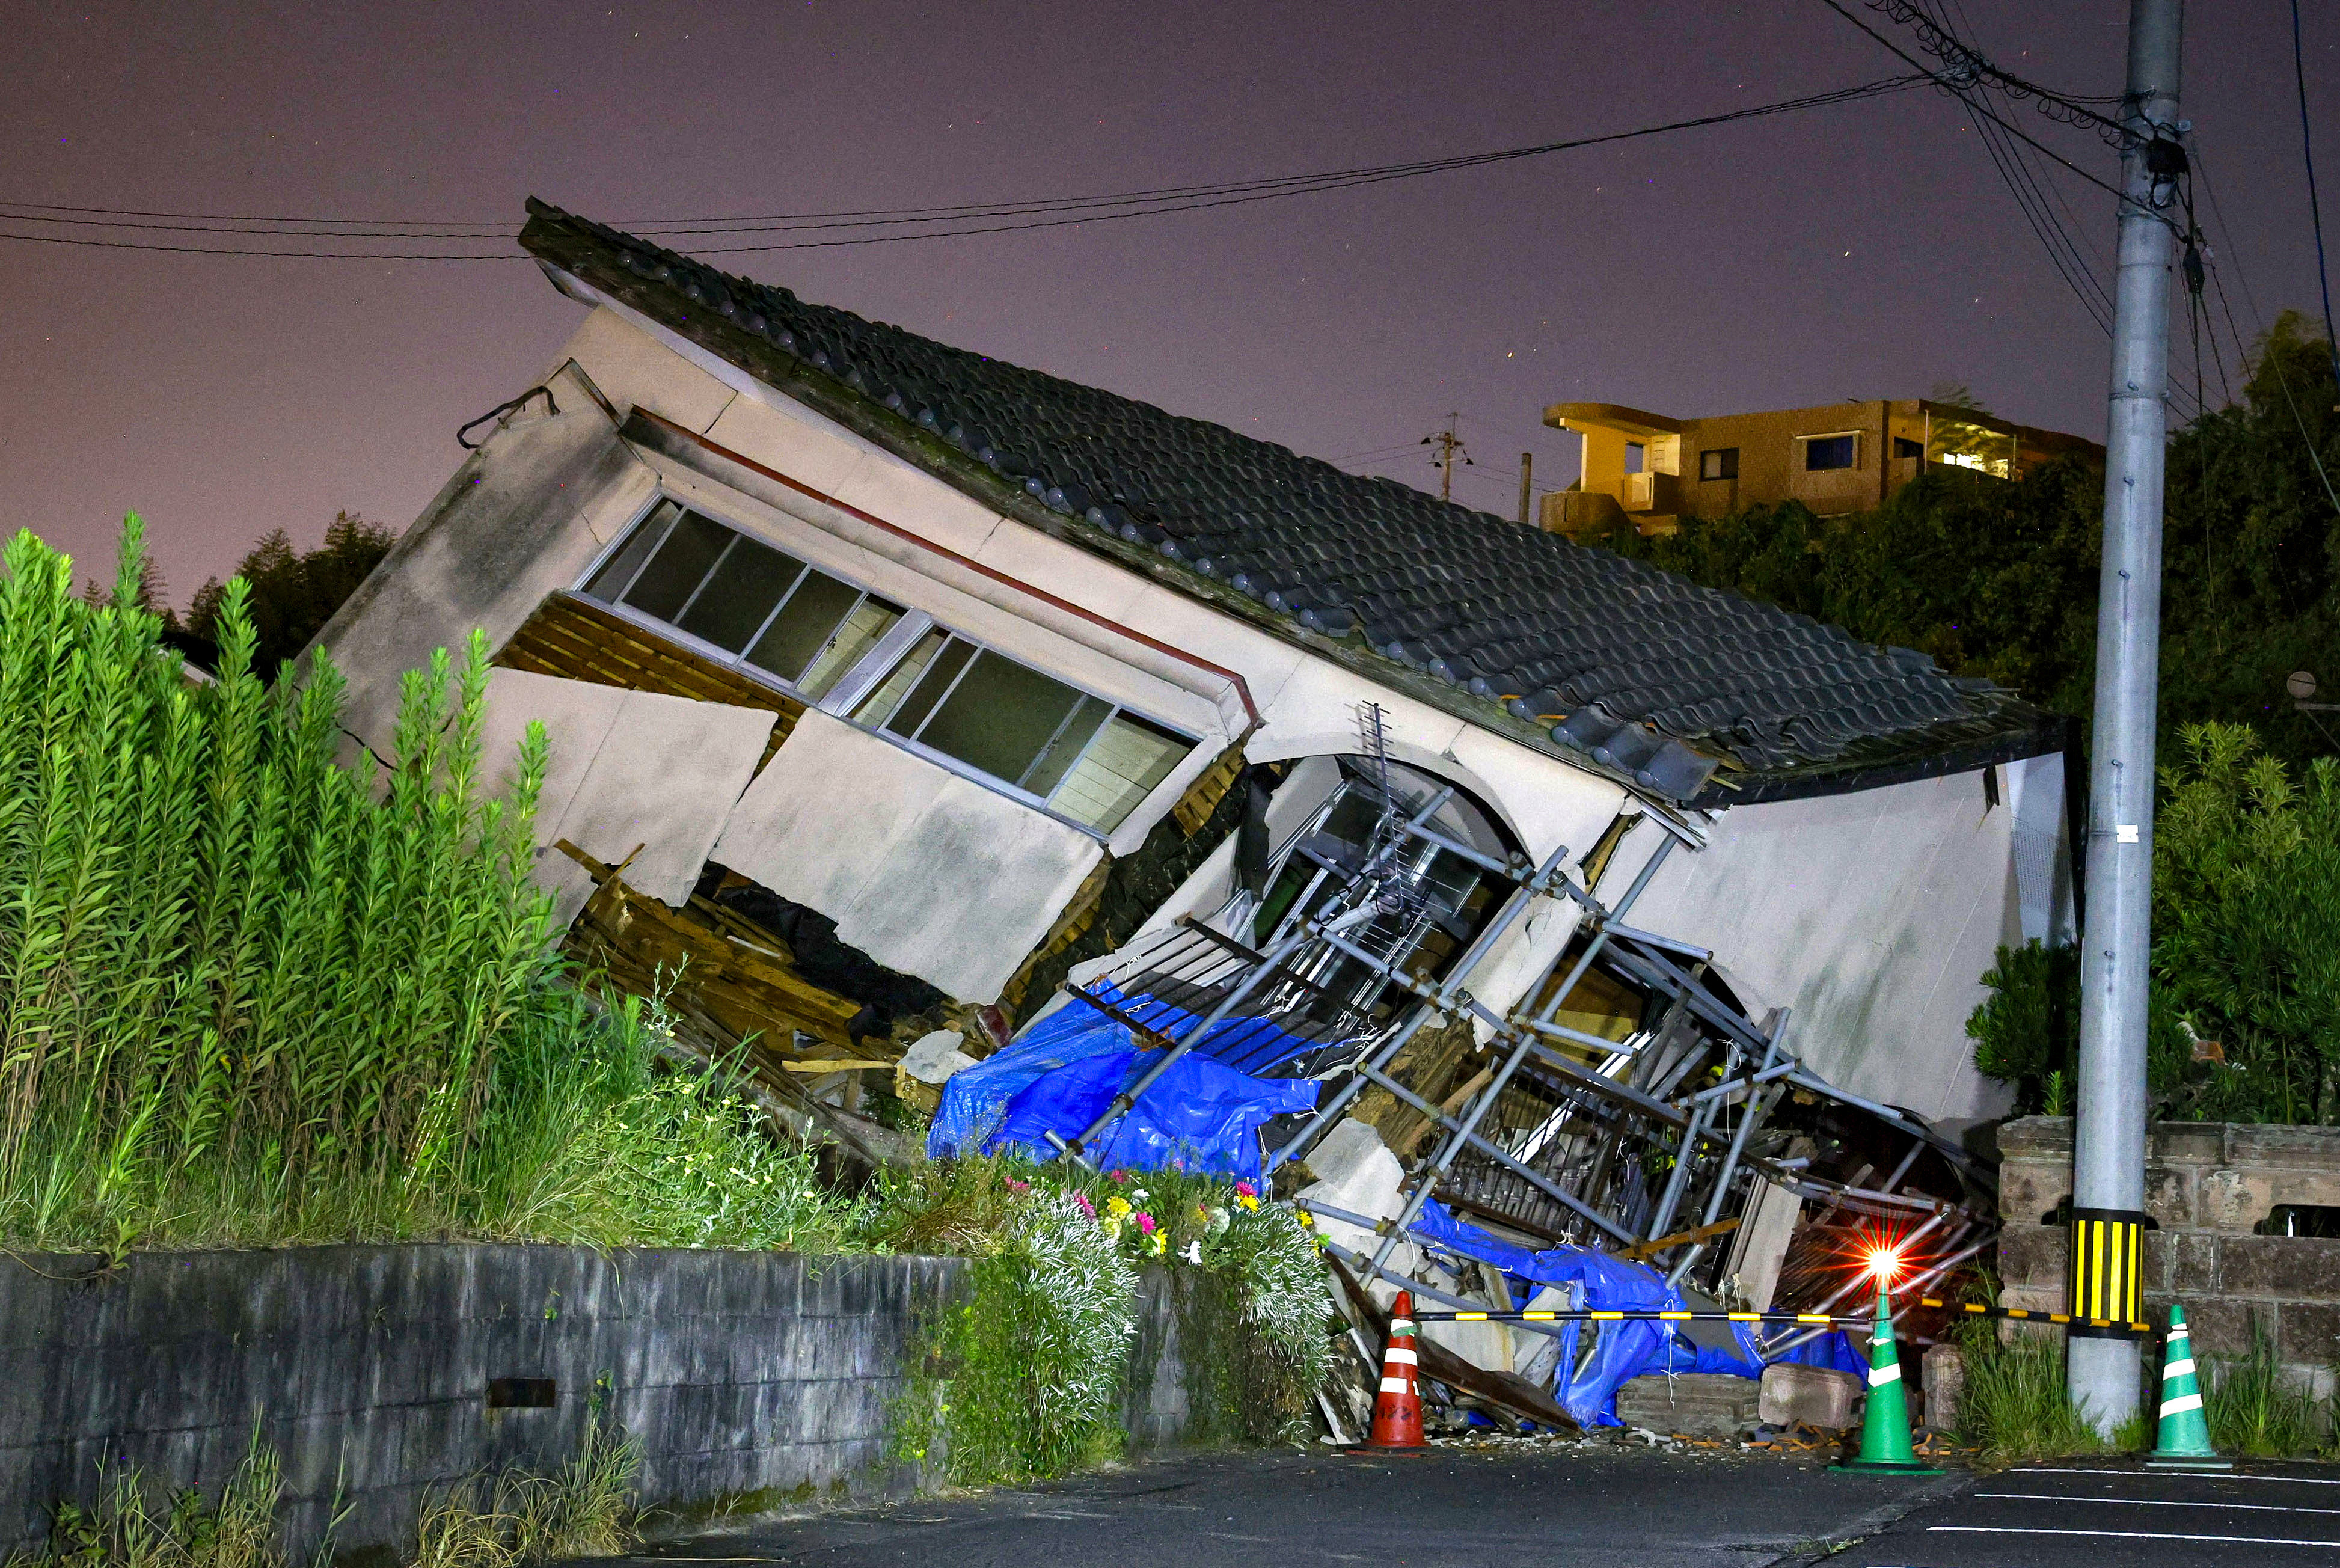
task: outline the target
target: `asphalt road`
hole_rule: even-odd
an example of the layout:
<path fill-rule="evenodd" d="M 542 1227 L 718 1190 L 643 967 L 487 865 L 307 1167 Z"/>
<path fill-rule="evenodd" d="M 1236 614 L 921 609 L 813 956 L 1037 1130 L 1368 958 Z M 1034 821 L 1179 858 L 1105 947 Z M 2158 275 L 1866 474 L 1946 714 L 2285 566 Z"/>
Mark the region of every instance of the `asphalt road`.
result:
<path fill-rule="evenodd" d="M 1742 1453 L 1519 1444 L 1474 1445 L 1393 1459 L 1317 1454 L 1220 1454 L 1128 1466 L 1058 1484 L 707 1531 L 646 1548 L 632 1563 L 721 1568 L 1270 1568 L 1336 1563 L 1409 1568 L 1785 1568 L 1824 1562 L 1834 1568 L 2187 1568 L 2340 1563 L 2340 1470 L 2266 1465 L 2235 1476 L 2166 1475 L 2131 1470 L 2045 1468 L 1922 1479 L 1832 1473 L 1819 1460 Z"/>
<path fill-rule="evenodd" d="M 1336 1564 L 1423 1568 L 1752 1568 L 1797 1556 L 1833 1536 L 1872 1531 L 1917 1495 L 1958 1483 L 1831 1474 L 1819 1463 L 1710 1450 L 1684 1455 L 1610 1446 L 1559 1448 L 1522 1444 L 1447 1448 L 1408 1457 L 1350 1457 L 1332 1453 L 1222 1454 L 1130 1466 L 1028 1491 L 1003 1491 L 754 1526 L 661 1543 L 645 1555 L 661 1563 L 804 1565 L 816 1568 L 1258 1568 Z"/>

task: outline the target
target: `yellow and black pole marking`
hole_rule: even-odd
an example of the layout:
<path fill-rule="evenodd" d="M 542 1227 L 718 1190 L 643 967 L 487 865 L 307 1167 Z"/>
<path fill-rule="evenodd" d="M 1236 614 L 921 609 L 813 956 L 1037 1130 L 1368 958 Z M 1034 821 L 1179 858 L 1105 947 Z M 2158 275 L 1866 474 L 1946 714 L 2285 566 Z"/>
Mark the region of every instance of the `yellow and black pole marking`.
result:
<path fill-rule="evenodd" d="M 1611 1322 L 1634 1321 L 1777 1324 L 1867 1328 L 1870 1318 L 1813 1314 L 1671 1310 L 1547 1310 L 1415 1312 L 1416 1320 L 1466 1322 Z"/>
<path fill-rule="evenodd" d="M 2070 1334 L 2085 1337 L 2123 1337 L 2128 1332 L 2120 1326 L 2142 1320 L 2141 1266 L 2144 1236 L 2149 1218 L 2144 1213 L 2075 1206 L 2071 1212 L 2070 1296 L 2067 1317 Z"/>
<path fill-rule="evenodd" d="M 1919 1305 L 1949 1310 L 1988 1318 L 2030 1322 L 2067 1327 L 2073 1332 L 2085 1332 L 2098 1337 L 2125 1337 L 2153 1336 L 2159 1332 L 2154 1324 L 2140 1320 L 2080 1319 L 2070 1314 L 1987 1306 L 1974 1304 L 1955 1304 L 1930 1297 L 1922 1297 Z"/>

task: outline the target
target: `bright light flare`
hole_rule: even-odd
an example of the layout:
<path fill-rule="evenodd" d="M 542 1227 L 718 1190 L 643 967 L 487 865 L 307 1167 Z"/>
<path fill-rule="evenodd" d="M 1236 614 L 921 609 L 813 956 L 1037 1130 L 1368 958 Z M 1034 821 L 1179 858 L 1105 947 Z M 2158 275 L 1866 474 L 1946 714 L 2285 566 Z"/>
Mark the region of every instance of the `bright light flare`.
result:
<path fill-rule="evenodd" d="M 1839 1265 L 1888 1291 L 1923 1274 L 1929 1260 L 1924 1244 L 1903 1226 L 1871 1221 L 1844 1235 L 1837 1251 Z"/>

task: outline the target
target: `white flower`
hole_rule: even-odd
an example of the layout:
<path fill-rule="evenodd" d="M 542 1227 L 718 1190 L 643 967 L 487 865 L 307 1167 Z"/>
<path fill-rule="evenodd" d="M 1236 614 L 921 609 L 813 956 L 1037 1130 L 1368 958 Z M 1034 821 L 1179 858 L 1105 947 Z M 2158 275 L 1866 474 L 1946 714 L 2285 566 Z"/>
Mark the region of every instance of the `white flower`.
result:
<path fill-rule="evenodd" d="M 1198 1265 L 1202 1263 L 1201 1243 L 1197 1240 L 1190 1240 L 1181 1255 L 1187 1264 Z"/>

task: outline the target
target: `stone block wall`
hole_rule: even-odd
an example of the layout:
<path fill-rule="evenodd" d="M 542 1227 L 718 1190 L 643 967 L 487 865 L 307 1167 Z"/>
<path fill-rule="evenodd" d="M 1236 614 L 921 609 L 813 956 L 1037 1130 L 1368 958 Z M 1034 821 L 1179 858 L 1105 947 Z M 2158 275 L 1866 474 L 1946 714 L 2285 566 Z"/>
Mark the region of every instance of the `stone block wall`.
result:
<path fill-rule="evenodd" d="M 2231 1356 L 2248 1352 L 2255 1329 L 2272 1341 L 2291 1375 L 2323 1395 L 2332 1393 L 2340 1353 L 2340 1238 L 2259 1235 L 2257 1229 L 2279 1206 L 2340 1206 L 2340 1128 L 2162 1122 L 2148 1128 L 2147 1208 L 2158 1226 L 2146 1235 L 2142 1287 L 2149 1315 L 2163 1322 L 2171 1301 L 2182 1302 L 2199 1354 Z M 1999 1127 L 2002 1305 L 2060 1311 L 2067 1305 L 2068 1234 L 2061 1206 L 2071 1192 L 2071 1127 L 2067 1118 L 2033 1117 Z"/>
<path fill-rule="evenodd" d="M 424 1244 L 137 1255 L 112 1272 L 88 1257 L 0 1258 L 0 1559 L 40 1543 L 58 1499 L 94 1500 L 102 1471 L 135 1464 L 163 1491 L 194 1485 L 215 1498 L 259 1428 L 284 1465 L 283 1519 L 292 1561 L 306 1561 L 339 1500 L 349 1510 L 333 1535 L 341 1552 L 411 1547 L 418 1506 L 429 1493 L 487 1472 L 552 1473 L 577 1454 L 594 1401 L 642 1447 L 638 1495 L 679 1521 L 720 1506 L 749 1510 L 901 1496 L 940 1484 L 939 1454 L 920 1467 L 896 1464 L 892 1450 L 932 1315 L 963 1299 L 969 1282 L 962 1259 Z M 1145 1274 L 1125 1416 L 1133 1453 L 1220 1439 L 1205 1403 L 1188 1398 L 1196 1370 L 1225 1351 L 1205 1327 L 1181 1321 L 1170 1270 Z M 489 1386 L 493 1379 L 550 1380 L 550 1406 L 490 1407 Z"/>

